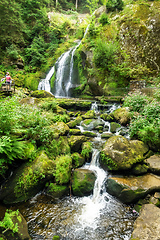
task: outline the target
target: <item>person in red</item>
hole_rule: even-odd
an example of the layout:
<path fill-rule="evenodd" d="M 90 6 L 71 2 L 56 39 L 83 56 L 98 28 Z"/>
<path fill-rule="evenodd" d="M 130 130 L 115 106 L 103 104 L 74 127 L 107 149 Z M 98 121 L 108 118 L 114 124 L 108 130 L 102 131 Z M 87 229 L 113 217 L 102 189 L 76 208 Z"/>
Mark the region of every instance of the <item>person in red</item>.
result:
<path fill-rule="evenodd" d="M 7 72 L 6 77 L 6 83 L 9 84 L 11 83 L 11 78 L 9 72 Z"/>

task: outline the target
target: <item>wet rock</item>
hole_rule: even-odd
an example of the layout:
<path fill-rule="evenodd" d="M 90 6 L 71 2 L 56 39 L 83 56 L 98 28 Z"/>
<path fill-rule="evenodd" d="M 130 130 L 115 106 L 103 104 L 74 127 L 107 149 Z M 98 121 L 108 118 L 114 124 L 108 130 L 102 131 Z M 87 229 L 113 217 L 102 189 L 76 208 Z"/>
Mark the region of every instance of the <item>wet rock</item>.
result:
<path fill-rule="evenodd" d="M 143 198 L 149 193 L 156 191 L 160 191 L 160 177 L 157 176 L 152 174 L 148 174 L 138 177 L 123 177 L 119 176 L 115 177 L 109 177 L 107 180 L 107 192 L 116 197 L 124 203 L 131 203 L 136 201 L 141 198 Z"/>
<path fill-rule="evenodd" d="M 95 174 L 91 171 L 87 169 L 75 169 L 73 173 L 72 184 L 72 191 L 75 196 L 83 196 L 91 194 L 93 191 L 94 185 L 96 178 Z"/>
<path fill-rule="evenodd" d="M 154 155 L 149 158 L 145 160 L 145 162 L 148 166 L 151 172 L 155 173 L 159 175 L 160 175 L 160 155 Z"/>
<path fill-rule="evenodd" d="M 69 144 L 71 148 L 71 151 L 76 152 L 80 151 L 81 149 L 82 143 L 86 141 L 86 137 L 84 136 L 76 136 L 72 135 L 68 140 Z"/>
<path fill-rule="evenodd" d="M 50 180 L 53 176 L 55 168 L 55 164 L 52 159 L 51 161 L 46 154 L 42 151 L 33 162 L 26 163 L 24 164 L 19 168 L 17 170 L 6 183 L 3 187 L 0 192 L 0 198 L 4 203 L 9 204 L 21 202 L 29 199 L 37 194 L 43 187 L 46 181 Z"/>
<path fill-rule="evenodd" d="M 80 167 L 85 163 L 85 159 L 81 154 L 77 153 L 73 153 L 71 156 L 72 160 L 72 164 L 74 168 L 76 168 Z"/>
<path fill-rule="evenodd" d="M 74 99 L 64 99 L 66 100 L 61 99 L 57 99 L 57 101 L 60 107 L 64 108 L 68 110 L 89 110 L 91 107 L 92 102 L 91 101 L 76 99 L 72 100 Z"/>
<path fill-rule="evenodd" d="M 146 146 L 143 142 L 136 140 L 129 140 L 122 136 L 118 135 L 119 136 L 114 136 L 109 138 L 104 145 L 100 155 L 101 156 L 100 161 L 102 167 L 111 170 L 125 170 L 129 169 L 136 163 L 141 162 L 145 159 L 144 155 L 149 151 L 148 146 Z"/>
<path fill-rule="evenodd" d="M 125 126 L 130 122 L 131 113 L 130 113 L 128 108 L 119 108 L 115 110 L 111 113 L 111 116 L 118 122 L 122 125 Z"/>
<path fill-rule="evenodd" d="M 132 235 L 130 239 L 133 240 L 159 240 L 160 230 L 160 209 L 154 205 L 152 204 L 147 204 L 142 207 L 139 217 L 136 220 L 134 224 L 134 229 Z"/>

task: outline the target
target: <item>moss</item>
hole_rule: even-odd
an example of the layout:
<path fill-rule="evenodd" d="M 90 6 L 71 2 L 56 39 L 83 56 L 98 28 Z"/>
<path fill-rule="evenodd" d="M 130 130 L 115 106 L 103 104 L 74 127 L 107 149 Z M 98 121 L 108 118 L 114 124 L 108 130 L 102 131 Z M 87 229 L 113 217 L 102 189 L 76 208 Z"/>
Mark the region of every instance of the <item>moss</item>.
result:
<path fill-rule="evenodd" d="M 72 160 L 70 156 L 68 155 L 64 155 L 66 156 L 60 156 L 56 158 L 55 162 L 56 166 L 55 173 L 54 172 L 55 179 L 58 184 L 64 184 L 69 182 L 71 176 Z"/>
<path fill-rule="evenodd" d="M 43 98 L 54 97 L 52 94 L 44 90 L 35 90 L 37 91 L 33 91 L 30 95 L 33 97 L 39 98 Z"/>

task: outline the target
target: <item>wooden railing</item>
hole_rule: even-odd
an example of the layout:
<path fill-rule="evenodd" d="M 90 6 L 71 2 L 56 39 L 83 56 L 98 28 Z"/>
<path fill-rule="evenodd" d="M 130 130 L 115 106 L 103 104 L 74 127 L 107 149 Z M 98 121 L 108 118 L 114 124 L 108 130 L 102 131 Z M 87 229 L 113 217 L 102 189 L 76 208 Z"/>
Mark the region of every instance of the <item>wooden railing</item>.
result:
<path fill-rule="evenodd" d="M 0 83 L 0 92 L 7 92 L 8 93 L 15 92 L 15 84 L 13 80 L 12 79 L 12 83 L 4 83 L 6 82 Z"/>

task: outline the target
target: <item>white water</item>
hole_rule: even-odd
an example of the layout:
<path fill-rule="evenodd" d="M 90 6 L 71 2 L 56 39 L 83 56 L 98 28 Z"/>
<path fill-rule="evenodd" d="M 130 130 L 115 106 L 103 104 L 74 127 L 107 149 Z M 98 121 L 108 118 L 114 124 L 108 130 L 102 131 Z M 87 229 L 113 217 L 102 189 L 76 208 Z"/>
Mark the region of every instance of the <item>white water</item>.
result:
<path fill-rule="evenodd" d="M 41 80 L 38 86 L 38 90 L 44 90 L 48 92 L 51 92 L 50 85 L 50 80 L 54 73 L 55 69 L 54 65 L 50 70 L 46 76 L 46 78 Z"/>
<path fill-rule="evenodd" d="M 83 206 L 81 210 L 81 213 L 79 217 L 78 216 L 78 221 L 82 227 L 83 228 L 87 227 L 96 228 L 101 212 L 105 207 L 107 202 L 106 202 L 105 198 L 107 193 L 106 194 L 105 186 L 104 186 L 107 175 L 107 174 L 103 169 L 99 167 L 99 152 L 96 148 L 95 150 L 94 148 L 92 156 L 92 160 L 89 166 L 87 165 L 84 167 L 94 172 L 97 178 L 96 179 L 94 187 L 93 195 L 92 195 L 88 197 L 84 197 L 80 199 L 79 200 Z"/>

